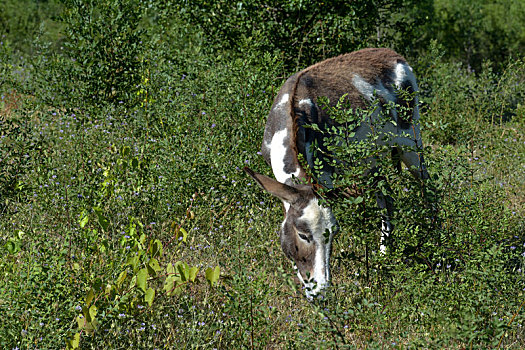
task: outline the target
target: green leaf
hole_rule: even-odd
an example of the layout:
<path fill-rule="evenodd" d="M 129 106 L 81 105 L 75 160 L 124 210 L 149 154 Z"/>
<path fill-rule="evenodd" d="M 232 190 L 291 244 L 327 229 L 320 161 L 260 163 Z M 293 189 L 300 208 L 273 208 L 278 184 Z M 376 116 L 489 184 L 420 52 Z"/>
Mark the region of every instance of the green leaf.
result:
<path fill-rule="evenodd" d="M 157 260 L 158 259 L 152 258 L 148 263 L 148 269 L 151 275 L 156 275 L 156 273 L 162 270 Z"/>
<path fill-rule="evenodd" d="M 151 257 L 161 256 L 163 252 L 163 250 L 162 243 L 157 239 L 150 241 L 149 249 Z"/>
<path fill-rule="evenodd" d="M 124 146 L 123 148 L 122 146 L 121 152 L 122 156 L 129 156 L 130 152 L 130 147 L 128 146 Z"/>
<path fill-rule="evenodd" d="M 107 238 L 106 240 L 103 240 L 98 246 L 99 251 L 102 253 L 104 253 L 107 249 L 109 245 L 108 242 Z"/>
<path fill-rule="evenodd" d="M 136 284 L 137 279 L 137 275 L 133 275 L 133 277 L 131 279 L 129 287 L 130 289 L 134 287 Z"/>
<path fill-rule="evenodd" d="M 145 233 L 142 233 L 139 239 L 139 243 L 142 245 L 144 245 L 145 241 L 146 241 L 146 237 Z"/>
<path fill-rule="evenodd" d="M 16 234 L 19 240 L 23 239 L 23 238 L 25 234 L 22 230 L 18 230 L 17 229 Z"/>
<path fill-rule="evenodd" d="M 10 239 L 6 244 L 5 246 L 8 251 L 10 254 L 14 254 L 18 252 L 19 250 L 19 245 L 12 239 Z"/>
<path fill-rule="evenodd" d="M 151 306 L 154 299 L 155 294 L 155 290 L 151 288 L 148 288 L 145 294 L 144 299 L 147 302 L 149 306 Z"/>
<path fill-rule="evenodd" d="M 132 237 L 135 235 L 136 228 L 136 224 L 134 222 L 130 222 L 128 230 L 128 234 L 131 238 Z"/>
<path fill-rule="evenodd" d="M 87 211 L 85 209 L 81 214 L 81 218 L 79 222 L 80 227 L 83 228 L 84 228 L 86 224 L 87 224 L 89 220 L 89 216 Z"/>
<path fill-rule="evenodd" d="M 130 257 L 127 262 L 127 264 L 131 266 L 135 272 L 139 262 L 139 255 L 135 255 L 137 256 Z"/>
<path fill-rule="evenodd" d="M 180 241 L 181 240 L 183 241 L 181 242 L 186 242 L 187 238 L 188 235 L 186 230 L 185 229 L 181 227 L 177 232 L 176 235 L 176 239 Z M 182 240 L 181 238 L 182 236 Z"/>
<path fill-rule="evenodd" d="M 89 306 L 94 298 L 95 294 L 93 288 L 90 288 L 90 289 L 87 294 L 85 300 L 85 304 Z"/>
<path fill-rule="evenodd" d="M 93 208 L 98 218 L 98 221 L 103 230 L 106 231 L 110 224 L 109 219 L 108 219 L 103 215 L 103 211 L 99 207 L 95 207 Z"/>
<path fill-rule="evenodd" d="M 84 315 L 86 318 L 88 322 L 93 322 L 97 313 L 97 308 L 94 304 L 90 306 L 88 310 L 87 315 Z"/>
<path fill-rule="evenodd" d="M 191 269 L 190 267 L 189 274 L 189 281 L 190 279 L 193 283 L 195 280 L 199 269 L 196 267 L 192 267 Z"/>
<path fill-rule="evenodd" d="M 183 281 L 187 281 L 189 276 L 188 266 L 186 263 L 178 261 L 175 265 L 176 269 L 179 274 L 181 280 Z"/>
<path fill-rule="evenodd" d="M 217 266 L 213 269 L 211 268 L 207 268 L 205 274 L 206 279 L 207 279 L 211 286 L 212 286 L 217 283 L 218 280 L 220 275 L 220 268 L 221 267 Z"/>
<path fill-rule="evenodd" d="M 121 272 L 116 282 L 117 286 L 120 288 L 127 276 L 127 270 L 125 270 Z"/>
<path fill-rule="evenodd" d="M 143 291 L 144 292 L 146 292 L 147 283 L 148 273 L 147 268 L 143 268 L 138 272 L 137 277 L 137 287 Z"/>
<path fill-rule="evenodd" d="M 80 337 L 80 333 L 76 333 L 72 338 L 66 340 L 66 343 L 67 349 L 77 349 L 79 346 Z"/>

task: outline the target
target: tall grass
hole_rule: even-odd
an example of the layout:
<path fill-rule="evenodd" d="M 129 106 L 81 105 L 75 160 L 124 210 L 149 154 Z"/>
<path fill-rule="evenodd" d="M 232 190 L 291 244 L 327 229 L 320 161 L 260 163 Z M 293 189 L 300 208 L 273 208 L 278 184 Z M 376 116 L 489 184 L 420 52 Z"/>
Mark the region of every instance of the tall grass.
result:
<path fill-rule="evenodd" d="M 403 173 L 391 183 L 396 198 L 395 247 L 389 255 L 380 256 L 372 240 L 359 240 L 369 225 L 341 208 L 335 208 L 343 226 L 333 248 L 333 285 L 322 299 L 310 303 L 294 280 L 290 262 L 282 254 L 277 233 L 282 214 L 280 203 L 263 193 L 241 170 L 246 164 L 268 175 L 271 171 L 258 153 L 266 117 L 274 96 L 288 73 L 279 54 L 246 50 L 244 57 L 210 54 L 199 32 L 173 20 L 168 42 L 152 34 L 106 42 L 108 49 L 137 45 L 140 61 L 135 61 L 134 76 L 125 82 L 130 90 L 115 94 L 86 83 L 87 66 L 65 53 L 44 53 L 27 61 L 14 60 L 12 52 L 2 47 L 0 72 L 7 78 L 0 83 L 0 252 L 0 345 L 4 348 L 137 348 L 306 348 L 373 348 L 400 347 L 451 348 L 524 347 L 524 247 L 525 150 L 522 61 L 511 62 L 503 73 L 492 72 L 489 65 L 477 76 L 460 66 L 443 63 L 432 53 L 417 63 L 422 90 L 422 122 L 435 217 L 428 217 L 420 186 Z M 197 267 L 195 278 L 169 285 L 169 276 L 179 276 Z M 78 47 L 77 58 L 99 49 L 88 45 Z M 217 283 L 209 272 L 221 267 Z M 104 69 L 94 71 L 102 78 Z"/>

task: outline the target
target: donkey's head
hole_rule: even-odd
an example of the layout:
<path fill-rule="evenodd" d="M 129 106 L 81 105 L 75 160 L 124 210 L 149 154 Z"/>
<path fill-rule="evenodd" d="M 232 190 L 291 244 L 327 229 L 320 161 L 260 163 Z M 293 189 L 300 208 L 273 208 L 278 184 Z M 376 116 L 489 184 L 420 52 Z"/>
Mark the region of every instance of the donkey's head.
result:
<path fill-rule="evenodd" d="M 332 240 L 337 228 L 336 220 L 330 208 L 321 206 L 312 187 L 307 185 L 287 185 L 261 174 L 256 173 L 249 168 L 245 168 L 246 172 L 266 191 L 282 200 L 285 208 L 285 217 L 280 229 L 280 239 L 282 248 L 286 256 L 293 261 L 297 270 L 297 275 L 306 288 L 306 294 L 310 297 L 316 295 L 320 290 L 329 285 L 330 275 L 329 264 Z"/>

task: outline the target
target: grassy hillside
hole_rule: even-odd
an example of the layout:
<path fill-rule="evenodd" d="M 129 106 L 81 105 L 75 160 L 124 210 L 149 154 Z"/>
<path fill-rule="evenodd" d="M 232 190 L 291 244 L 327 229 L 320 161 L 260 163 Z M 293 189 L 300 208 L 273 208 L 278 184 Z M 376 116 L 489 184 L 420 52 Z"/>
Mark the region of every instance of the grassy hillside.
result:
<path fill-rule="evenodd" d="M 212 41 L 196 23 L 204 19 L 192 17 L 181 4 L 150 1 L 148 7 L 137 1 L 101 1 L 50 3 L 61 18 L 48 17 L 31 47 L 31 54 L 24 54 L 7 35 L 0 44 L 0 315 L 0 347 L 5 348 L 219 348 L 500 348 L 519 349 L 525 346 L 525 278 L 525 218 L 525 63 L 516 56 L 497 66 L 486 61 L 479 73 L 444 57 L 443 44 L 434 42 L 415 54 L 405 53 L 415 69 L 421 89 L 422 132 L 431 179 L 424 190 L 405 172 L 391 179 L 396 204 L 394 249 L 386 256 L 379 256 L 375 206 L 334 206 L 342 227 L 335 241 L 332 260 L 333 285 L 323 297 L 310 303 L 294 280 L 292 266 L 282 253 L 277 232 L 283 216 L 280 203 L 262 191 L 241 169 L 246 165 L 268 175 L 272 173 L 258 152 L 266 119 L 273 98 L 286 78 L 313 57 L 294 60 L 270 40 L 287 36 L 283 33 L 266 41 L 256 35 L 241 38 L 237 47 L 222 47 L 221 41 Z M 378 44 L 395 47 L 399 41 L 376 43 L 363 31 L 356 47 Z M 329 50 L 311 51 L 319 59 L 349 44 L 348 37 Z M 236 23 L 227 23 L 216 32 L 227 37 Z M 254 8 L 234 18 L 230 20 L 247 21 Z M 334 16 L 334 26 L 351 19 Z"/>

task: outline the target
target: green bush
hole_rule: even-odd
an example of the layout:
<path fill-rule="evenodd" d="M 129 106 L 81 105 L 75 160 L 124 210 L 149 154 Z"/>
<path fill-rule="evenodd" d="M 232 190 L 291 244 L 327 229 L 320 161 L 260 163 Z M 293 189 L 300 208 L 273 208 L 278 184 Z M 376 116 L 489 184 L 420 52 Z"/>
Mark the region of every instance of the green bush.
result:
<path fill-rule="evenodd" d="M 147 54 L 151 48 L 142 27 L 143 18 L 146 10 L 138 1 L 109 0 L 105 1 L 89 1 L 63 0 L 64 10 L 60 20 L 63 27 L 64 43 L 58 52 L 43 50 L 38 53 L 51 56 L 37 62 L 38 69 L 43 71 L 37 76 L 42 78 L 38 83 L 45 85 L 54 80 L 55 91 L 46 102 L 56 105 L 55 98 L 61 98 L 59 104 L 73 104 L 74 109 L 86 104 L 90 105 L 104 103 L 134 105 L 137 101 L 137 93 L 140 88 L 140 84 L 146 80 Z M 71 81 L 77 82 L 72 86 Z M 49 71 L 49 75 L 42 74 Z"/>
<path fill-rule="evenodd" d="M 477 137 L 482 129 L 496 125 L 501 125 L 511 120 L 518 121 L 523 120 L 523 100 L 525 96 L 525 83 L 524 79 L 525 63 L 520 57 L 508 62 L 499 73 L 495 72 L 492 64 L 488 60 L 481 71 L 475 74 L 459 63 L 451 63 L 443 62 L 439 49 L 432 45 L 430 57 L 430 61 L 419 60 L 417 64 L 419 70 L 423 109 L 422 125 L 427 131 L 430 138 L 440 143 L 459 143 L 470 142 L 473 138 Z"/>
<path fill-rule="evenodd" d="M 428 2 L 420 2 L 396 0 L 366 1 L 332 1 L 328 2 L 306 1 L 246 1 L 234 2 L 220 1 L 199 1 L 181 4 L 178 11 L 187 17 L 189 22 L 198 25 L 212 46 L 212 50 L 220 52 L 227 50 L 242 54 L 248 51 L 255 50 L 262 52 L 277 53 L 282 56 L 286 66 L 293 70 L 339 54 L 349 52 L 368 46 L 390 46 L 409 51 L 406 45 L 420 36 L 415 34 L 415 28 L 419 28 L 429 15 L 431 8 Z"/>
<path fill-rule="evenodd" d="M 484 61 L 490 60 L 499 65 L 505 64 L 508 60 L 522 54 L 525 47 L 525 30 L 522 24 L 525 20 L 525 5 L 521 0 L 477 1 L 465 0 L 461 1 L 435 0 L 434 7 L 435 19 L 430 27 L 435 31 L 435 37 L 445 48 L 447 52 L 447 57 L 453 57 L 458 61 L 464 64 L 471 71 L 481 72 Z"/>
<path fill-rule="evenodd" d="M 57 30 L 53 24 L 53 18 L 59 14 L 61 8 L 59 2 L 55 0 L 40 1 L 26 0 L 4 0 L 0 5 L 0 40 L 3 41 L 7 40 L 13 43 L 15 49 L 25 55 L 29 55 L 33 54 L 32 45 L 34 40 L 41 36 L 45 27 L 45 35 L 48 40 L 57 40 Z"/>

